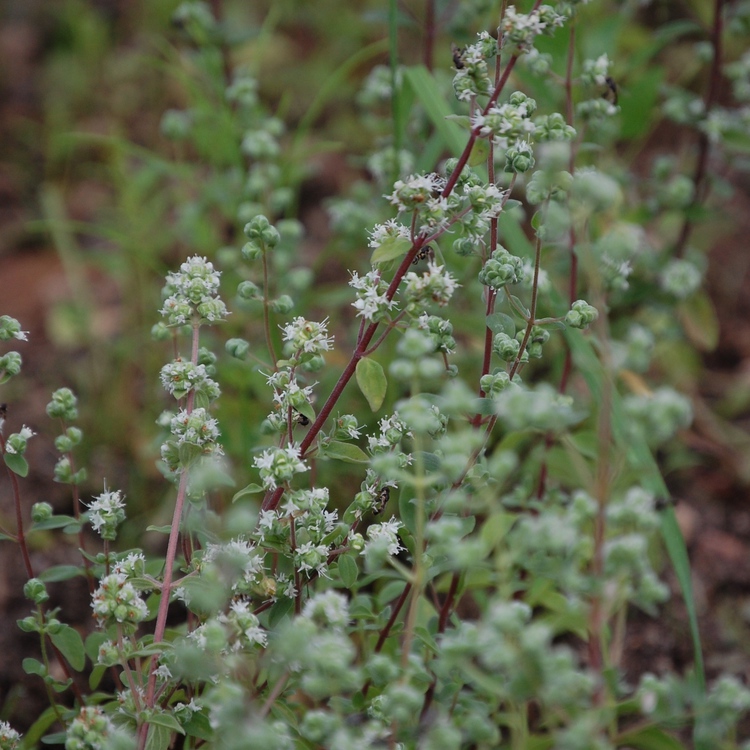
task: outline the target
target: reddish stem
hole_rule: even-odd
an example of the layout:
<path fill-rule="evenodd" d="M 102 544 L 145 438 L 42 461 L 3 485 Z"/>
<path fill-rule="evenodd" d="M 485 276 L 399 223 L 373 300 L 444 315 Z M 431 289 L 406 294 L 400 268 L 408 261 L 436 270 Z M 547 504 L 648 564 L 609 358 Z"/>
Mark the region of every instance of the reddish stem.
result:
<path fill-rule="evenodd" d="M 689 237 L 694 225 L 692 217 L 694 210 L 705 200 L 708 188 L 707 177 L 707 172 L 710 143 L 708 135 L 700 130 L 698 137 L 698 154 L 693 178 L 694 190 L 694 197 L 686 212 L 680 232 L 675 245 L 674 257 L 680 258 L 684 255 Z M 713 57 L 708 87 L 704 101 L 704 115 L 707 116 L 717 101 L 721 82 L 721 71 L 723 63 L 723 55 L 722 38 L 723 24 L 722 13 L 725 0 L 715 0 L 711 40 L 713 51 Z"/>

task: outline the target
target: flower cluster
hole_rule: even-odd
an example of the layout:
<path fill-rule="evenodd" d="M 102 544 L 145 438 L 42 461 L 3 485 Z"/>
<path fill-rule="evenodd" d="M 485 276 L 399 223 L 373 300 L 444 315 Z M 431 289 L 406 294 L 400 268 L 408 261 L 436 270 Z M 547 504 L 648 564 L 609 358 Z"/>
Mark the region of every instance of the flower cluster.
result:
<path fill-rule="evenodd" d="M 15 750 L 21 738 L 21 735 L 11 727 L 9 723 L 5 721 L 0 721 L 0 750 Z"/>
<path fill-rule="evenodd" d="M 275 411 L 270 413 L 266 419 L 271 431 L 278 432 L 287 431 L 290 412 L 293 419 L 297 414 L 310 413 L 313 386 L 300 387 L 292 368 L 283 368 L 271 374 L 267 379 L 267 383 L 274 388 Z"/>
<path fill-rule="evenodd" d="M 183 408 L 174 416 L 170 417 L 170 427 L 171 437 L 161 446 L 161 457 L 171 471 L 175 471 L 190 464 L 199 457 L 221 456 L 224 451 L 218 442 L 219 432 L 217 420 L 211 417 L 205 407 L 199 407 L 189 411 Z"/>
<path fill-rule="evenodd" d="M 128 581 L 128 575 L 124 572 L 115 572 L 102 578 L 99 587 L 95 590 L 92 600 L 92 607 L 94 614 L 102 626 L 113 621 L 123 624 L 134 626 L 144 620 L 148 614 L 148 609 L 145 603 L 132 583 Z"/>
<path fill-rule="evenodd" d="M 450 354 L 455 350 L 456 345 L 456 341 L 453 335 L 453 327 L 449 320 L 425 313 L 418 318 L 418 325 L 419 329 L 427 333 L 434 343 L 435 350 Z"/>
<path fill-rule="evenodd" d="M 28 427 L 25 424 L 18 433 L 14 433 L 8 436 L 5 448 L 6 453 L 22 455 L 26 450 L 28 440 L 36 434 Z"/>
<path fill-rule="evenodd" d="M 528 14 L 519 13 L 513 5 L 507 7 L 500 27 L 504 35 L 506 41 L 518 47 L 522 52 L 531 48 L 535 37 L 541 34 L 552 35 L 557 27 L 562 26 L 565 21 L 565 17 L 557 13 L 551 6 L 543 5 Z"/>
<path fill-rule="evenodd" d="M 87 707 L 83 706 L 76 718 L 71 722 L 66 731 L 65 750 L 99 750 L 109 746 L 113 739 L 113 735 L 120 732 L 101 708 L 94 706 Z"/>
<path fill-rule="evenodd" d="M 282 327 L 283 333 L 283 339 L 286 343 L 285 347 L 288 354 L 302 364 L 316 357 L 321 357 L 323 352 L 331 351 L 333 338 L 327 335 L 327 329 L 328 319 L 318 322 L 309 321 L 300 316 Z"/>
<path fill-rule="evenodd" d="M 227 312 L 226 307 L 218 295 L 220 273 L 214 270 L 213 264 L 203 257 L 193 256 L 182 264 L 178 273 L 168 273 L 165 291 L 166 298 L 160 312 L 170 326 L 182 325 L 196 321 L 215 322 L 225 319 Z"/>
<path fill-rule="evenodd" d="M 249 611 L 249 602 L 243 598 L 231 602 L 228 612 L 219 615 L 218 620 L 228 628 L 230 648 L 235 651 L 250 649 L 257 646 L 266 647 L 268 639 L 268 635 L 261 627 L 257 616 Z"/>
<path fill-rule="evenodd" d="M 367 541 L 361 554 L 365 556 L 380 556 L 386 554 L 390 556 L 396 555 L 405 548 L 402 546 L 398 537 L 398 531 L 404 525 L 394 517 L 389 520 L 382 523 L 371 524 L 367 530 Z"/>
<path fill-rule="evenodd" d="M 590 85 L 594 84 L 605 87 L 611 62 L 606 54 L 602 54 L 597 59 L 585 59 L 583 63 L 583 69 L 581 73 L 581 81 L 586 84 Z"/>
<path fill-rule="evenodd" d="M 565 324 L 572 328 L 585 328 L 595 321 L 598 317 L 598 311 L 584 300 L 576 300 L 572 305 L 565 317 Z"/>
<path fill-rule="evenodd" d="M 455 94 L 459 101 L 470 101 L 478 96 L 489 96 L 494 88 L 489 75 L 487 60 L 493 57 L 497 52 L 497 42 L 486 32 L 481 32 L 477 42 L 455 53 L 457 70 L 453 80 L 453 87 Z"/>
<path fill-rule="evenodd" d="M 28 332 L 21 330 L 21 326 L 18 320 L 6 315 L 2 315 L 0 318 L 0 341 L 6 341 L 12 339 L 24 341 L 28 341 Z"/>
<path fill-rule="evenodd" d="M 125 520 L 125 505 L 121 491 L 110 491 L 105 490 L 89 504 L 89 520 L 94 530 L 100 535 L 102 539 L 111 541 L 116 539 L 117 527 Z"/>
<path fill-rule="evenodd" d="M 536 101 L 519 92 L 514 92 L 507 103 L 492 106 L 486 114 L 476 114 L 472 119 L 472 125 L 482 137 L 491 137 L 496 147 L 500 149 L 506 149 L 518 140 L 531 138 L 534 134 L 536 124 L 530 119 L 536 108 Z"/>
<path fill-rule="evenodd" d="M 404 295 L 406 299 L 406 309 L 413 312 L 423 310 L 425 306 L 431 302 L 444 306 L 449 302 L 458 285 L 454 277 L 448 272 L 444 270 L 444 266 L 438 266 L 433 262 L 429 262 L 427 271 L 420 275 L 414 272 L 410 272 L 404 276 Z"/>
<path fill-rule="evenodd" d="M 524 271 L 524 265 L 522 259 L 509 253 L 504 247 L 498 246 L 479 274 L 479 282 L 496 290 L 502 289 L 505 285 L 517 283 L 523 279 Z"/>
<path fill-rule="evenodd" d="M 430 173 L 421 175 L 411 175 L 405 180 L 395 181 L 393 193 L 386 196 L 392 205 L 396 206 L 399 213 L 410 211 L 422 211 L 425 206 L 433 205 L 436 199 L 435 194 L 440 192 L 444 186 L 444 179 L 435 173 Z"/>
<path fill-rule="evenodd" d="M 295 474 L 307 471 L 308 467 L 300 457 L 300 449 L 296 445 L 285 448 L 276 447 L 265 450 L 261 455 L 254 458 L 253 463 L 260 471 L 261 482 L 266 489 L 274 490 L 281 484 L 285 484 L 291 480 Z"/>
<path fill-rule="evenodd" d="M 208 374 L 206 364 L 194 364 L 189 361 L 178 359 L 162 367 L 160 375 L 161 383 L 165 390 L 177 399 L 182 399 L 191 391 L 204 397 L 207 402 L 213 401 L 220 396 L 220 389 L 218 385 Z"/>
<path fill-rule="evenodd" d="M 403 239 L 408 241 L 410 238 L 410 232 L 408 228 L 394 219 L 390 219 L 385 222 L 380 224 L 376 224 L 369 233 L 369 237 L 368 246 L 374 249 L 378 248 L 385 242 L 389 240 Z"/>
<path fill-rule="evenodd" d="M 396 303 L 387 297 L 388 284 L 381 276 L 380 272 L 373 270 L 361 277 L 356 271 L 352 273 L 352 279 L 348 284 L 357 291 L 357 299 L 352 304 L 358 311 L 357 315 L 362 317 L 366 322 L 379 322 L 394 309 Z"/>

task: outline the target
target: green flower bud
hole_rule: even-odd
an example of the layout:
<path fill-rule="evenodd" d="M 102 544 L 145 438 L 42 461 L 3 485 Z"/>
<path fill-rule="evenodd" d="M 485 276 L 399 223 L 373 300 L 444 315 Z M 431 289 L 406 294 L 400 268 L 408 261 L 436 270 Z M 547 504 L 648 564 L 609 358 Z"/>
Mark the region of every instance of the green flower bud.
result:
<path fill-rule="evenodd" d="M 67 421 L 75 420 L 78 416 L 76 395 L 68 388 L 60 388 L 52 394 L 52 399 L 46 408 L 47 414 L 52 418 L 58 418 Z"/>
<path fill-rule="evenodd" d="M 583 329 L 595 321 L 598 317 L 598 312 L 596 308 L 590 305 L 584 300 L 578 300 L 571 305 L 571 310 L 565 315 L 565 322 L 569 327 Z"/>
<path fill-rule="evenodd" d="M 151 327 L 151 336 L 153 340 L 157 341 L 161 341 L 168 340 L 173 335 L 167 325 L 162 322 L 160 322 Z"/>
<path fill-rule="evenodd" d="M 11 377 L 16 375 L 20 372 L 22 363 L 21 355 L 17 352 L 11 351 L 0 357 L 0 384 L 7 382 Z"/>
<path fill-rule="evenodd" d="M 49 595 L 46 590 L 44 582 L 37 578 L 32 578 L 26 582 L 23 589 L 25 597 L 36 604 L 40 604 L 49 599 Z"/>
<path fill-rule="evenodd" d="M 247 223 L 244 229 L 244 233 L 250 241 L 265 247 L 267 249 L 272 249 L 278 244 L 280 237 L 278 230 L 273 227 L 265 216 L 261 215 L 255 217 Z"/>
<path fill-rule="evenodd" d="M 244 281 L 239 284 L 237 293 L 240 298 L 248 300 L 252 299 L 256 299 L 260 297 L 260 291 L 257 285 L 250 281 Z"/>
<path fill-rule="evenodd" d="M 289 295 L 281 295 L 280 297 L 270 302 L 270 306 L 273 311 L 282 314 L 288 314 L 294 307 L 294 303 L 292 299 Z"/>
<path fill-rule="evenodd" d="M 38 523 L 49 519 L 53 514 L 53 508 L 48 502 L 38 502 L 33 505 L 31 511 L 31 517 L 33 522 Z"/>
<path fill-rule="evenodd" d="M 502 360 L 507 361 L 515 360 L 518 355 L 520 348 L 520 342 L 512 338 L 504 333 L 500 332 L 494 337 L 493 344 L 493 350 Z"/>
<path fill-rule="evenodd" d="M 249 342 L 240 338 L 233 338 L 226 341 L 225 348 L 228 354 L 233 357 L 244 361 L 247 357 L 249 352 L 250 346 Z"/>
<path fill-rule="evenodd" d="M 19 321 L 7 315 L 0 316 L 0 341 L 15 339 L 25 341 L 27 340 L 27 332 L 22 331 Z"/>

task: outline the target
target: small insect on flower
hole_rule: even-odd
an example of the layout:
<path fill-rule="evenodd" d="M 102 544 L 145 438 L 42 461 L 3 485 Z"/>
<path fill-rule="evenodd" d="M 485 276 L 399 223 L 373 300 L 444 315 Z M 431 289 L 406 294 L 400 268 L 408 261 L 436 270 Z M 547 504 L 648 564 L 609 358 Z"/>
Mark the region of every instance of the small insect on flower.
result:
<path fill-rule="evenodd" d="M 377 494 L 374 499 L 373 508 L 373 515 L 380 515 L 389 501 L 391 488 L 385 485 Z"/>
<path fill-rule="evenodd" d="M 433 250 L 430 245 L 426 245 L 421 248 L 417 253 L 412 261 L 412 265 L 416 265 L 422 260 L 433 257 Z"/>
<path fill-rule="evenodd" d="M 465 66 L 463 60 L 463 55 L 464 51 L 461 47 L 460 49 L 455 43 L 451 43 L 451 47 L 453 63 L 457 70 L 462 70 Z"/>
<path fill-rule="evenodd" d="M 310 424 L 310 419 L 299 411 L 294 410 L 293 420 L 294 424 L 301 425 L 299 426 L 305 427 Z"/>
<path fill-rule="evenodd" d="M 2 431 L 2 428 L 7 417 L 8 407 L 7 403 L 0 403 L 0 431 Z"/>
<path fill-rule="evenodd" d="M 618 104 L 618 87 L 614 79 L 610 76 L 606 76 L 605 83 L 607 90 L 601 96 L 615 106 Z"/>

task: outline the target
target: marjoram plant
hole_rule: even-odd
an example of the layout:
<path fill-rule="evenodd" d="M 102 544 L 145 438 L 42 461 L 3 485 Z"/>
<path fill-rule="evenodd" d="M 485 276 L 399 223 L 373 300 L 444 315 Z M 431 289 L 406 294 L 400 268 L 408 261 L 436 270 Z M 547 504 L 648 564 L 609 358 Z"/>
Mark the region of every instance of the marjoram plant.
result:
<path fill-rule="evenodd" d="M 452 88 L 459 111 L 452 111 L 442 73 L 396 64 L 374 67 L 358 98 L 363 124 L 382 138 L 367 163 L 371 179 L 329 206 L 338 237 L 372 249 L 368 268 L 353 253 L 347 314 L 335 307 L 313 320 L 295 309 L 310 289 L 310 275 L 293 268 L 303 228 L 292 217 L 299 170 L 290 169 L 283 122 L 264 111 L 255 77 L 231 65 L 227 32 L 204 3 L 185 2 L 176 13 L 198 75 L 219 93 L 215 110 L 231 123 L 236 163 L 212 163 L 216 181 L 245 179 L 231 219 L 246 235 L 242 248 L 222 248 L 214 262 L 195 254 L 168 275 L 154 339 L 173 343 L 174 357 L 160 373 L 173 407 L 157 420 L 165 432 L 158 465 L 174 489 L 174 505 L 162 556 L 116 546 L 128 505 L 124 490 L 106 488 L 91 500 L 81 496 L 86 473 L 76 465 L 77 401 L 68 388 L 55 391 L 46 411 L 60 426 L 54 479 L 72 488 L 74 516 L 58 516 L 46 502 L 33 504 L 30 526 L 22 500 L 29 426 L 0 439 L 17 519 L 2 535 L 19 545 L 28 578 L 24 591 L 33 608 L 19 627 L 39 636 L 40 656 L 23 664 L 44 683 L 51 705 L 24 736 L 0 722 L 0 749 L 33 747 L 41 736 L 70 750 L 199 748 L 362 748 L 607 750 L 614 748 L 738 748 L 736 724 L 750 705 L 750 693 L 735 677 L 722 676 L 706 690 L 699 662 L 693 675 L 644 674 L 632 685 L 620 661 L 628 611 L 635 607 L 655 616 L 669 591 L 654 569 L 659 529 L 676 566 L 685 552 L 653 453 L 691 422 L 690 401 L 665 385 L 653 391 L 644 384 L 657 333 L 679 336 L 672 312 L 700 287 L 701 265 L 688 241 L 697 203 L 706 199 L 706 171 L 677 179 L 673 161 L 638 186 L 616 166 L 617 89 L 606 52 L 575 62 L 576 35 L 585 34 L 584 3 L 567 0 L 527 8 L 490 3 L 495 23 L 453 54 Z M 84 637 L 46 606 L 50 576 L 33 568 L 27 538 L 54 529 L 78 534 L 82 565 L 96 625 Z M 254 478 L 221 514 L 216 503 L 232 480 L 214 408 L 225 367 L 264 378 L 268 415 L 232 471 Z M 668 114 L 694 128 L 707 149 L 746 123 L 746 108 L 716 110 L 714 101 L 672 89 L 664 102 Z M 169 111 L 162 122 L 165 136 L 190 143 L 198 111 Z M 667 210 L 686 216 L 678 241 L 643 231 Z M 750 100 L 748 55 L 728 67 L 739 103 Z M 559 110 L 542 112 L 520 81 L 559 91 Z M 0 383 L 20 374 L 21 355 L 11 350 L 0 357 Z M 0 318 L 0 340 L 26 339 L 19 321 Z M 481 3 L 466 3 L 459 21 L 466 27 L 488 15 Z M 219 265 L 232 278 L 233 314 L 221 298 Z M 569 35 L 561 69 L 544 40 Z M 240 327 L 220 355 L 203 348 Z M 623 394 L 625 372 L 644 386 Z M 411 119 L 393 120 L 391 107 L 404 111 L 409 101 Z"/>

